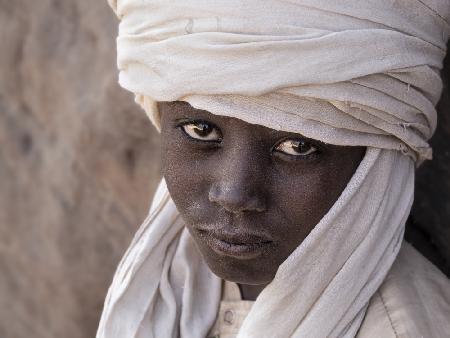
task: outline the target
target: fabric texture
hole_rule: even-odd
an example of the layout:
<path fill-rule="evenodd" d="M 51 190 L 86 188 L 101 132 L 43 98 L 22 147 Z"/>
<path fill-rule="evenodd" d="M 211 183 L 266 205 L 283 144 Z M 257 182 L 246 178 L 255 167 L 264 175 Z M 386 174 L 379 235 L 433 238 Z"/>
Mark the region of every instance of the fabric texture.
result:
<path fill-rule="evenodd" d="M 422 337 L 439 338 L 447 337 L 450 330 L 450 281 L 443 273 L 427 260 L 408 243 L 404 242 L 393 265 L 381 286 L 372 297 L 356 338 L 418 338 Z M 236 338 L 238 331 L 254 302 L 242 300 L 238 285 L 224 280 L 219 313 L 215 323 L 207 338 Z"/>
<path fill-rule="evenodd" d="M 222 283 L 222 295 L 216 320 L 213 326 L 209 332 L 206 338 L 236 338 L 243 323 L 255 301 L 243 300 L 238 285 L 235 283 L 223 280 Z"/>
<path fill-rule="evenodd" d="M 436 113 L 434 107 L 440 97 L 441 85 L 439 74 L 446 51 L 446 44 L 450 31 L 449 21 L 450 13 L 448 0 L 352 0 L 348 1 L 326 0 L 265 1 L 263 6 L 260 1 L 222 0 L 218 1 L 184 0 L 175 1 L 119 0 L 109 1 L 121 20 L 117 42 L 121 85 L 136 94 L 136 99 L 147 111 L 155 124 L 160 125 L 155 102 L 181 100 L 216 114 L 231 116 L 276 129 L 301 133 L 308 137 L 339 145 L 358 145 L 400 150 L 421 160 L 431 158 L 431 151 L 426 141 L 432 134 L 436 126 Z"/>
<path fill-rule="evenodd" d="M 449 336 L 450 328 L 450 281 L 443 273 L 426 259 L 410 245 L 404 242 L 398 256 L 380 288 L 371 299 L 364 319 L 356 338 L 420 338 L 424 337 L 435 338 L 445 338 Z"/>
<path fill-rule="evenodd" d="M 110 4 L 121 20 L 117 42 L 120 85 L 136 94 L 136 101 L 141 104 L 157 127 L 160 119 L 156 101 L 183 100 L 200 109 L 277 129 L 300 133 L 307 137 L 338 145 L 367 146 L 366 155 L 344 191 L 330 210 L 279 268 L 274 279 L 261 293 L 244 321 L 238 337 L 354 337 L 360 326 L 370 299 L 382 283 L 400 248 L 406 220 L 413 200 L 414 184 L 414 165 L 432 156 L 427 141 L 436 127 L 436 105 L 441 91 L 440 71 L 449 34 L 450 3 L 446 0 L 352 0 L 343 2 L 334 0 L 250 1 L 226 0 L 205 1 L 199 0 L 154 1 L 146 0 L 111 0 Z M 215 320 L 220 303 L 221 281 L 208 268 L 199 254 L 162 181 L 155 198 L 150 215 L 144 222 L 119 265 L 108 293 L 98 332 L 97 338 L 205 337 Z"/>
<path fill-rule="evenodd" d="M 401 245 L 405 222 L 412 204 L 414 185 L 414 165 L 411 159 L 397 151 L 368 148 L 365 157 L 339 199 L 301 244 L 280 267 L 274 279 L 259 296 L 244 322 L 238 337 L 352 337 L 356 334 L 370 298 L 379 287 L 396 256 Z M 215 320 L 220 303 L 221 281 L 209 269 L 203 260 L 177 212 L 163 181 L 159 188 L 149 217 L 141 227 L 119 266 L 108 294 L 97 337 L 205 337 Z"/>

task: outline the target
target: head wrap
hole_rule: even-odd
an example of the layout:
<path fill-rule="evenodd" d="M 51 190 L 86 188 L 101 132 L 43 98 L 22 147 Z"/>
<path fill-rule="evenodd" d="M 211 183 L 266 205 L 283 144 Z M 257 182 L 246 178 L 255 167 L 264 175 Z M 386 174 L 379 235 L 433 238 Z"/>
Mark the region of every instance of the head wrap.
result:
<path fill-rule="evenodd" d="M 276 129 L 299 133 L 311 138 L 338 145 L 367 146 L 367 154 L 339 199 L 308 236 L 279 268 L 274 280 L 260 294 L 241 329 L 238 337 L 354 337 L 359 327 L 369 300 L 385 277 L 400 248 L 405 224 L 413 200 L 414 164 L 432 157 L 428 141 L 436 126 L 436 106 L 441 90 L 440 72 L 449 34 L 450 3 L 446 0 L 294 0 L 290 1 L 188 0 L 165 1 L 135 0 L 109 1 L 121 21 L 117 43 L 121 85 L 136 94 L 136 101 L 141 104 L 158 128 L 160 118 L 155 102 L 182 100 L 197 108 Z M 163 180 L 160 185 L 149 216 L 144 222 L 119 266 L 108 294 L 97 337 L 201 337 L 206 335 L 216 316 L 220 293 L 220 282 L 204 263 L 171 200 Z"/>

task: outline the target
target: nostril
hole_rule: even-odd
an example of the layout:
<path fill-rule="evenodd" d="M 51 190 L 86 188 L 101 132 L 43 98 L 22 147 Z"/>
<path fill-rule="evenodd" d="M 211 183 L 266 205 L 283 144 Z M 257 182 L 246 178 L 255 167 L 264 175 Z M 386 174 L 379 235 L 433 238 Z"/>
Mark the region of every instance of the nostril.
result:
<path fill-rule="evenodd" d="M 209 201 L 212 202 L 218 202 L 219 198 L 219 191 L 217 186 L 213 185 L 209 191 Z"/>
<path fill-rule="evenodd" d="M 257 211 L 258 212 L 262 212 L 266 210 L 266 206 L 264 202 L 264 200 L 254 199 L 254 203 L 250 204 L 248 209 L 247 210 Z"/>
<path fill-rule="evenodd" d="M 266 210 L 266 206 L 265 199 L 260 195 L 255 193 L 251 193 L 242 189 L 235 189 L 228 187 L 220 187 L 213 184 L 209 192 L 209 201 L 217 204 L 222 207 L 226 210 L 233 213 L 240 213 L 244 212 L 253 211 L 262 212 Z"/>

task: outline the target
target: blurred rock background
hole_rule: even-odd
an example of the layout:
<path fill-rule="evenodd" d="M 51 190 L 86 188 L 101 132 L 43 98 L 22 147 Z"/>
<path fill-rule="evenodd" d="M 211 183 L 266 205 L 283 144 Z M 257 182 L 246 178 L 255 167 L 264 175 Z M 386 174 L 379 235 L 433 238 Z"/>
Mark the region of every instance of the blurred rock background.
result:
<path fill-rule="evenodd" d="M 141 110 L 134 104 L 132 95 L 118 88 L 115 55 L 115 39 L 117 22 L 105 0 L 41 0 L 37 2 L 22 0 L 0 0 L 0 132 L 0 338 L 81 338 L 94 337 L 105 294 L 116 265 L 136 229 L 145 216 L 154 189 L 159 178 L 158 136 Z M 450 272 L 450 137 L 449 94 L 447 90 L 440 105 L 440 127 L 432 142 L 435 147 L 435 161 L 423 165 L 418 172 L 417 198 L 406 236 L 446 273 Z"/>
<path fill-rule="evenodd" d="M 14 1 L 0 0 L 0 211 L 0 338 L 88 338 L 94 336 L 106 291 L 117 263 L 146 213 L 159 173 L 157 134 L 140 108 L 134 104 L 132 95 L 119 88 L 117 84 L 115 41 L 117 22 L 105 0 L 66 0 Z"/>
<path fill-rule="evenodd" d="M 417 171 L 415 200 L 410 217 L 407 224 L 405 237 L 409 241 L 445 273 L 450 279 L 450 42 L 447 46 L 448 50 L 442 74 L 444 85 L 444 90 L 437 108 L 438 112 L 438 125 L 435 133 L 430 142 L 433 148 L 433 160 L 425 162 Z"/>

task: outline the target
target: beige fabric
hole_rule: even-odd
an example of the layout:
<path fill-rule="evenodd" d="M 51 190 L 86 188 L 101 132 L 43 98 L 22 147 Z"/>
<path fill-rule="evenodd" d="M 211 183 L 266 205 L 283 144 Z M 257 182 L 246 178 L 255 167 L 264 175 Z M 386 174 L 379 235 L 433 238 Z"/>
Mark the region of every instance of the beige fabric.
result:
<path fill-rule="evenodd" d="M 450 8 L 448 0 L 292 0 L 287 1 L 193 0 L 120 0 L 109 2 L 121 19 L 118 40 L 118 61 L 121 85 L 135 93 L 137 101 L 145 108 L 155 124 L 160 123 L 155 101 L 184 100 L 201 109 L 278 129 L 296 132 L 332 144 L 368 146 L 366 156 L 339 199 L 308 236 L 279 268 L 274 279 L 259 296 L 242 325 L 237 337 L 354 337 L 360 326 L 370 299 L 383 281 L 399 250 L 405 223 L 413 200 L 414 160 L 430 159 L 431 151 L 427 143 L 436 125 L 435 105 L 442 89 L 439 74 L 450 30 L 448 23 Z M 221 284 L 201 258 L 162 182 L 150 216 L 145 222 L 119 265 L 107 297 L 98 332 L 97 338 L 204 337 L 214 322 L 219 308 Z"/>
<path fill-rule="evenodd" d="M 407 243 L 403 243 L 402 248 L 393 266 L 382 285 L 372 298 L 359 332 L 357 338 L 444 338 L 450 337 L 450 281 L 446 276 Z"/>
<path fill-rule="evenodd" d="M 302 243 L 279 268 L 273 281 L 262 291 L 244 322 L 238 337 L 352 337 L 356 334 L 371 296 L 379 287 L 399 250 L 406 220 L 412 203 L 414 179 L 414 165 L 410 158 L 395 151 L 368 148 L 364 158 L 348 185 L 336 203 Z M 149 217 L 143 224 L 119 266 L 107 296 L 97 337 L 204 337 L 215 321 L 219 307 L 221 286 L 220 281 L 206 266 L 178 214 L 163 181 L 159 188 Z"/>
<path fill-rule="evenodd" d="M 360 328 L 357 334 L 356 338 L 445 338 L 449 336 L 450 330 L 450 282 L 446 276 L 428 261 L 409 244 L 403 241 L 401 249 L 392 267 L 381 286 L 372 297 Z M 242 300 L 238 285 L 224 280 L 219 313 L 215 323 L 207 337 L 235 338 L 244 318 L 246 317 L 254 302 Z"/>
<path fill-rule="evenodd" d="M 118 64 L 120 71 L 120 84 L 137 95 L 136 99 L 146 110 L 158 127 L 160 121 L 154 101 L 184 100 L 196 107 L 221 115 L 236 116 L 248 122 L 260 124 L 276 129 L 298 132 L 325 142 L 343 145 L 361 145 L 400 150 L 422 160 L 432 157 L 427 141 L 436 127 L 435 105 L 440 95 L 441 83 L 439 76 L 450 30 L 449 24 L 450 10 L 449 0 L 352 0 L 348 1 L 322 0 L 265 1 L 263 6 L 260 1 L 225 0 L 205 1 L 200 0 L 154 1 L 122 0 L 109 2 L 121 19 L 118 41 Z"/>
<path fill-rule="evenodd" d="M 207 335 L 208 338 L 236 338 L 243 323 L 255 301 L 242 300 L 241 294 L 238 285 L 235 283 L 223 280 L 222 283 L 222 295 L 219 309 L 215 323 Z"/>

